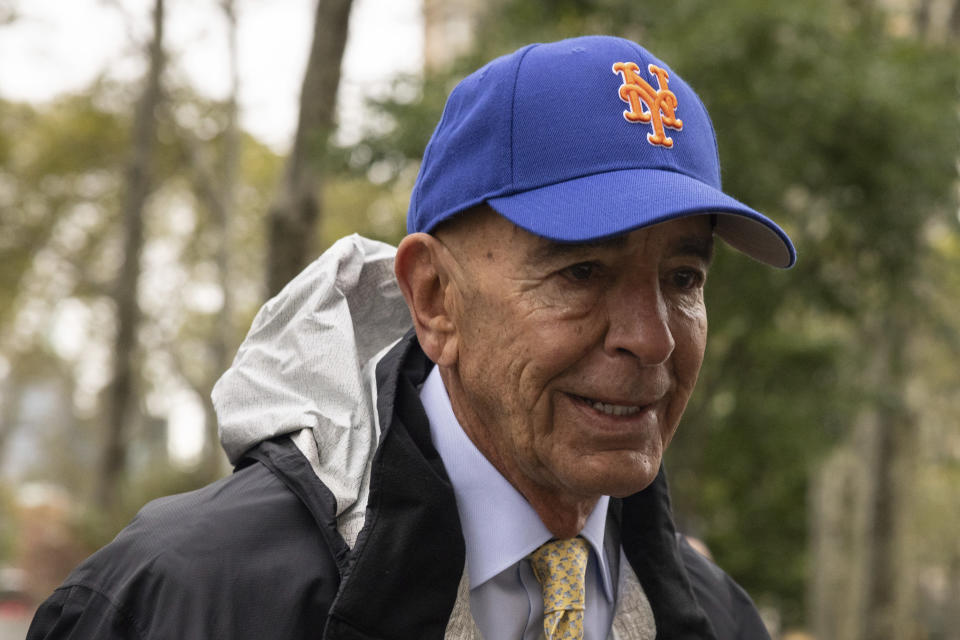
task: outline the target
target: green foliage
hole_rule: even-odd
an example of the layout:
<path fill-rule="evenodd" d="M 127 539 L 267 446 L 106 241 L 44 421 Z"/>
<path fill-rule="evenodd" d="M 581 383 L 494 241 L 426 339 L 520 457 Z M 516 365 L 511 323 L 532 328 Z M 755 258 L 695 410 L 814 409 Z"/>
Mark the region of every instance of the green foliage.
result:
<path fill-rule="evenodd" d="M 74 414 L 47 421 L 31 435 L 46 465 L 25 471 L 26 478 L 62 483 L 83 498 L 99 459 L 101 390 L 106 370 L 112 329 L 110 292 L 119 267 L 120 214 L 129 145 L 130 115 L 134 93 L 127 87 L 98 82 L 84 90 L 43 105 L 31 106 L 0 101 L 0 328 L 0 354 L 19 390 L 50 384 L 61 385 L 63 402 Z M 156 425 L 156 397 L 194 381 L 219 375 L 212 364 L 211 335 L 225 335 L 228 349 L 234 349 L 262 300 L 264 254 L 262 219 L 281 164 L 280 157 L 249 136 L 241 136 L 238 192 L 231 237 L 234 316 L 225 328 L 216 315 L 217 283 L 214 252 L 222 240 L 199 188 L 198 171 L 188 156 L 195 147 L 214 155 L 223 145 L 224 105 L 180 89 L 172 94 L 179 109 L 158 113 L 161 131 L 153 177 L 154 190 L 146 208 L 147 246 L 144 256 L 141 344 L 144 348 L 143 377 L 137 382 L 140 410 L 148 416 L 133 426 L 132 458 L 140 459 L 164 452 L 149 464 L 165 467 L 164 424 Z M 87 319 L 77 330 L 84 341 L 80 352 L 66 353 L 54 340 L 64 302 L 84 309 Z M 213 173 L 223 169 L 213 161 Z"/>
<path fill-rule="evenodd" d="M 872 388 L 860 371 L 872 355 L 871 338 L 895 338 L 869 331 L 878 317 L 900 308 L 914 326 L 931 322 L 912 287 L 919 257 L 925 250 L 923 228 L 950 210 L 957 140 L 954 95 L 942 88 L 956 86 L 957 52 L 934 49 L 864 28 L 846 28 L 825 9 L 803 16 L 756 11 L 719 43 L 709 37 L 727 26 L 717 8 L 701 23 L 711 28 L 685 33 L 683 48 L 674 64 L 701 93 L 717 126 L 726 189 L 787 225 L 800 251 L 800 262 L 792 273 L 759 272 L 745 259 L 717 261 L 709 293 L 712 339 L 734 344 L 718 361 L 712 351 L 704 368 L 703 382 L 671 456 L 672 467 L 688 468 L 692 450 L 703 448 L 700 465 L 674 484 L 681 515 L 698 522 L 720 562 L 760 598 L 782 606 L 787 622 L 796 623 L 803 615 L 808 475 L 819 457 L 840 439 L 869 397 L 893 402 L 900 391 Z M 697 405 L 709 405 L 717 396 L 736 398 L 736 409 L 725 416 L 712 416 Z"/>
<path fill-rule="evenodd" d="M 29 106 L 0 101 L 0 323 L 7 321 L 12 312 L 15 294 L 20 290 L 21 280 L 32 263 L 38 248 L 47 245 L 58 221 L 82 204 L 97 208 L 109 204 L 104 191 L 116 186 L 116 178 L 111 174 L 124 144 L 120 117 L 95 107 L 92 95 L 76 95 L 65 97 L 49 105 L 36 109 Z"/>
<path fill-rule="evenodd" d="M 804 612 L 807 476 L 820 456 L 839 440 L 867 399 L 879 394 L 888 402 L 896 397 L 887 389 L 874 389 L 859 372 L 871 356 L 872 345 L 862 332 L 895 306 L 909 314 L 912 325 L 930 322 L 912 287 L 918 256 L 924 251 L 923 228 L 950 210 L 957 132 L 953 95 L 942 88 L 956 85 L 957 55 L 863 29 L 843 29 L 828 10 L 787 17 L 774 10 L 757 12 L 731 26 L 715 6 L 699 29 L 692 25 L 671 61 L 701 93 L 717 126 L 726 189 L 787 225 L 801 253 L 793 273 L 762 272 L 743 258 L 719 260 L 711 276 L 709 299 L 712 340 L 728 345 L 720 359 L 711 348 L 698 391 L 670 459 L 673 468 L 686 469 L 700 448 L 700 464 L 673 484 L 681 515 L 699 527 L 720 561 L 757 596 L 782 605 L 788 622 L 797 622 Z M 717 397 L 736 398 L 736 409 L 721 417 L 704 410 Z"/>

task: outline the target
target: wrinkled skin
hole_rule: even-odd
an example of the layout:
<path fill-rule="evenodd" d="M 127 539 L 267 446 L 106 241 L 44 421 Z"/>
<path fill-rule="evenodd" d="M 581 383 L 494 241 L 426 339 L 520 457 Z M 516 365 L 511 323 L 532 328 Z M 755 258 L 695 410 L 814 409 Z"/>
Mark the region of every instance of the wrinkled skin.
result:
<path fill-rule="evenodd" d="M 456 416 L 475 445 L 526 498 L 555 536 L 576 536 L 600 495 L 627 496 L 652 483 L 697 379 L 708 334 L 703 288 L 712 253 L 712 232 L 708 216 L 692 216 L 641 229 L 607 240 L 588 244 L 557 244 L 523 231 L 488 208 L 464 215 L 432 237 L 417 233 L 404 240 L 398 254 L 397 271 L 426 354 L 438 364 Z M 415 267 L 425 278 L 408 277 Z"/>

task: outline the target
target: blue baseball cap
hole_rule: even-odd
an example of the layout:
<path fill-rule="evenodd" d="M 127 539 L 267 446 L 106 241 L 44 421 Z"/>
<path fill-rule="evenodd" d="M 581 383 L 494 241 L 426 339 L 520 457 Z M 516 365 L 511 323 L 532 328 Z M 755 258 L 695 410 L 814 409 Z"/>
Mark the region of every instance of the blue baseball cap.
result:
<path fill-rule="evenodd" d="M 764 263 L 783 268 L 793 266 L 797 254 L 787 234 L 770 219 L 722 192 L 716 139 L 707 111 L 694 91 L 665 64 L 633 41 L 607 36 L 588 36 L 544 44 L 533 44 L 492 61 L 460 82 L 450 94 L 440 121 L 427 147 L 412 194 L 407 219 L 407 232 L 429 232 L 446 219 L 485 202 L 516 225 L 539 236 L 561 242 L 590 242 L 682 216 L 717 213 L 715 233 L 731 246 Z"/>

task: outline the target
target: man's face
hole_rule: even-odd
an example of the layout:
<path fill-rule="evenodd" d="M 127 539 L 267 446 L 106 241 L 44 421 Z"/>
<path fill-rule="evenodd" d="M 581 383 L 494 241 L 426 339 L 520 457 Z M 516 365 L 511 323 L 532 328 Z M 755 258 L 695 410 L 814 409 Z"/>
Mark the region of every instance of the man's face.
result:
<path fill-rule="evenodd" d="M 459 267 L 452 272 L 453 293 L 447 296 L 457 330 L 457 360 L 444 377 L 456 415 L 475 444 L 523 494 L 530 489 L 573 497 L 624 496 L 645 488 L 654 478 L 695 384 L 702 360 L 708 326 L 702 292 L 712 252 L 712 234 L 708 216 L 687 217 L 634 231 L 609 240 L 587 244 L 557 244 L 532 235 L 492 212 L 475 213 L 451 235 L 438 234 Z"/>

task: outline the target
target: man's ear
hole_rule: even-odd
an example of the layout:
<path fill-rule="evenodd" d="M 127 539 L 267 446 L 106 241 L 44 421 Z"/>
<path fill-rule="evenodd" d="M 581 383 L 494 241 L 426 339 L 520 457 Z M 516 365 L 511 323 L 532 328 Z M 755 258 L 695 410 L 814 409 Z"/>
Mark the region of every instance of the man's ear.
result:
<path fill-rule="evenodd" d="M 395 262 L 395 274 L 411 314 L 421 348 L 430 360 L 441 366 L 452 366 L 457 360 L 457 330 L 452 309 L 448 308 L 452 301 L 447 288 L 453 286 L 448 272 L 449 260 L 445 260 L 445 248 L 435 237 L 424 233 L 415 233 L 405 237 L 398 246 Z"/>

